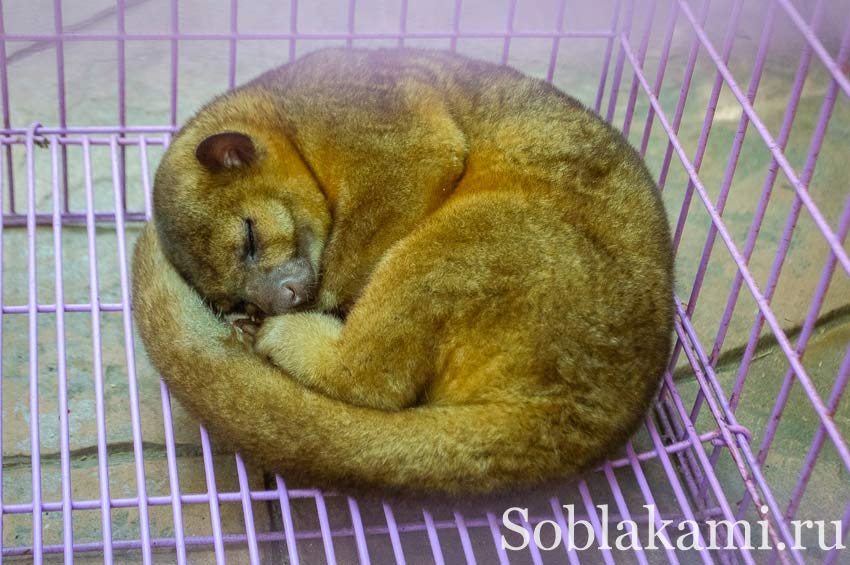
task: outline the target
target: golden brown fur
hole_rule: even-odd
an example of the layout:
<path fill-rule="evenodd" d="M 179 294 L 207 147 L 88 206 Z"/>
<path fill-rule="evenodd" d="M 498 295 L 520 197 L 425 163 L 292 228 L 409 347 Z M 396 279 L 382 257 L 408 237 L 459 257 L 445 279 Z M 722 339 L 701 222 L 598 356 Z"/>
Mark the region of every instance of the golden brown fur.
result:
<path fill-rule="evenodd" d="M 134 259 L 134 313 L 149 356 L 182 403 L 205 424 L 266 467 L 326 485 L 360 485 L 457 493 L 503 489 L 574 474 L 621 447 L 644 415 L 669 355 L 672 320 L 672 266 L 670 236 L 657 190 L 642 161 L 624 139 L 597 116 L 552 87 L 511 70 L 449 54 L 415 50 L 325 50 L 275 70 L 209 104 L 177 135 L 156 176 L 154 224 L 141 237 Z M 215 316 L 172 265 L 206 298 L 226 310 L 244 301 L 245 269 L 237 251 L 245 239 L 240 225 L 247 213 L 256 217 L 264 272 L 294 256 L 300 227 L 310 228 L 310 260 L 322 269 L 317 310 L 268 317 L 256 334 L 255 356 L 230 339 L 231 328 Z M 255 141 L 257 162 L 224 172 L 205 169 L 194 155 L 199 142 L 221 131 L 241 132 Z M 325 311 L 350 311 L 344 323 Z M 292 217 L 275 227 L 285 209 Z"/>

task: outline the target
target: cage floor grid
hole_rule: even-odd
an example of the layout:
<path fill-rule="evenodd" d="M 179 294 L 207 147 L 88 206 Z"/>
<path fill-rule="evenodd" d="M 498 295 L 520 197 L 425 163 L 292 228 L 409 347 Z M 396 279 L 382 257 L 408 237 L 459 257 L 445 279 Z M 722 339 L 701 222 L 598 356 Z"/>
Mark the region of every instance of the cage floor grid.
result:
<path fill-rule="evenodd" d="M 508 0 L 492 28 L 462 30 L 475 2 L 447 1 L 448 23 L 416 28 L 415 4 L 400 0 L 397 20 L 359 31 L 354 17 L 367 9 L 343 2 L 343 31 L 297 27 L 315 7 L 294 1 L 283 7 L 289 19 L 275 32 L 245 32 L 236 23 L 248 13 L 234 0 L 219 26 L 206 21 L 186 31 L 176 24 L 187 16 L 172 1 L 167 32 L 124 25 L 144 16 L 145 2 L 119 2 L 65 29 L 61 2 L 52 3 L 55 30 L 14 29 L 14 12 L 0 3 L 0 91 L 5 115 L 0 137 L 2 353 L 0 493 L 2 560 L 82 562 L 497 563 L 673 563 L 840 562 L 850 527 L 850 414 L 842 396 L 850 376 L 850 271 L 847 240 L 850 206 L 846 176 L 846 136 L 850 134 L 850 5 L 768 0 L 747 27 L 753 6 L 741 0 L 657 3 L 652 0 L 602 3 L 597 21 L 572 20 L 563 0 L 537 5 Z M 260 471 L 223 447 L 187 416 L 149 365 L 132 324 L 128 267 L 133 245 L 150 213 L 152 176 L 187 101 L 177 88 L 187 63 L 178 55 L 194 42 L 217 41 L 226 46 L 227 86 L 237 83 L 238 51 L 268 41 L 294 57 L 298 46 L 443 41 L 435 45 L 509 63 L 561 86 L 607 117 L 640 149 L 662 188 L 677 246 L 676 344 L 657 402 L 642 429 L 617 457 L 575 481 L 504 496 L 457 500 L 321 492 Z M 63 59 L 88 43 L 117 49 L 117 119 L 68 126 L 68 111 L 92 112 L 93 103 L 66 104 L 65 75 L 79 72 Z M 125 56 L 133 41 L 148 45 L 168 63 L 163 126 L 128 126 L 132 121 L 131 59 Z M 57 72 L 52 110 L 27 110 L 20 87 L 28 75 L 16 62 L 41 55 Z M 591 51 L 599 62 L 590 80 L 572 79 L 570 70 L 588 71 L 582 57 Z M 524 29 L 521 14 L 536 10 L 548 15 Z M 829 35 L 830 8 L 845 18 Z M 800 520 L 823 520 L 823 528 L 799 527 Z M 595 41 L 592 51 L 578 49 L 579 41 Z M 107 20 L 119 22 L 113 30 L 97 27 Z"/>
<path fill-rule="evenodd" d="M 132 133 L 43 133 L 35 126 L 20 137 L 11 136 L 0 148 L 25 151 L 27 214 L 8 218 L 3 242 L 4 258 L 13 260 L 15 251 L 25 254 L 27 289 L 21 289 L 21 303 L 4 304 L 4 314 L 13 318 L 2 327 L 7 335 L 20 324 L 30 340 L 30 397 L 38 399 L 51 396 L 43 389 L 59 386 L 58 406 L 38 406 L 41 418 L 30 421 L 29 438 L 42 449 L 30 449 L 33 476 L 42 478 L 32 490 L 32 503 L 4 503 L 4 514 L 21 518 L 43 534 L 29 546 L 6 548 L 5 555 L 27 555 L 32 552 L 93 551 L 104 554 L 131 549 L 184 548 L 210 544 L 221 559 L 228 544 L 247 544 L 255 556 L 262 545 L 283 542 L 295 562 L 300 541 L 322 540 L 327 560 L 391 556 L 402 560 L 407 534 L 426 533 L 437 561 L 443 548 L 470 558 L 508 558 L 501 546 L 500 513 L 494 514 L 492 501 L 479 501 L 480 513 L 443 501 L 429 512 L 404 499 L 394 504 L 367 498 L 363 501 L 308 489 L 289 489 L 280 477 L 249 476 L 239 456 L 228 465 L 201 429 L 199 455 L 206 469 L 206 488 L 192 489 L 180 484 L 176 450 L 187 448 L 172 420 L 170 397 L 162 384 L 157 392 L 137 381 L 140 347 L 132 333 L 127 260 L 142 221 L 150 217 L 150 155 L 168 144 L 169 134 L 158 130 Z M 713 475 L 708 456 L 736 433 L 725 428 L 704 433 L 684 432 L 690 419 L 679 392 L 665 395 L 665 418 L 659 422 L 647 417 L 643 440 L 630 445 L 624 458 L 611 461 L 592 476 L 559 496 L 534 495 L 534 502 L 548 510 L 528 517 L 529 528 L 554 511 L 558 522 L 565 523 L 563 504 L 572 499 L 578 518 L 600 524 L 596 504 L 613 502 L 618 514 L 608 519 L 631 519 L 630 509 L 638 501 L 658 507 L 658 519 L 693 519 L 731 511 L 728 496 Z M 190 528 L 195 506 L 220 522 L 226 505 L 241 507 L 240 531 L 226 532 L 214 521 L 211 533 Z M 160 396 L 163 430 L 153 434 L 140 423 L 139 386 L 146 397 Z M 73 386 L 77 381 L 93 378 L 95 405 L 94 429 L 73 428 L 73 415 L 92 391 Z M 71 535 L 77 522 L 99 515 L 102 539 L 84 541 Z M 63 190 L 63 173 L 71 175 L 81 168 L 85 189 L 78 202 Z M 127 396 L 117 412 L 106 412 L 107 391 L 123 379 Z M 75 445 L 88 445 L 85 431 L 92 433 L 97 467 L 74 469 L 85 457 Z M 71 484 L 83 491 L 74 471 L 87 471 L 97 475 L 98 491 L 72 493 Z M 69 255 L 88 271 L 88 281 L 75 281 L 66 262 Z M 236 481 L 224 485 L 215 473 L 221 466 L 236 467 Z M 45 467 L 58 462 L 63 481 L 47 485 Z M 685 493 L 690 489 L 703 490 L 704 506 L 695 510 Z M 673 478 L 669 486 L 650 488 L 648 475 Z M 133 510 L 123 529 L 116 526 L 116 513 L 124 508 Z M 50 522 L 56 520 L 62 514 L 63 536 L 49 536 Z M 39 453 L 58 440 L 58 449 L 43 461 Z M 694 475 L 680 480 L 676 468 L 687 464 Z M 112 453 L 117 438 L 127 438 L 123 452 Z M 57 380 L 36 378 L 45 365 Z M 168 481 L 150 478 L 156 468 L 168 475 Z M 530 503 L 527 497 L 515 503 L 497 502 L 505 508 Z M 75 366 L 81 361 L 95 370 L 85 375 Z M 150 444 L 165 445 L 165 453 L 150 453 Z M 38 355 L 55 340 L 55 352 Z M 17 528 L 18 520 L 8 520 L 3 528 Z M 686 326 L 678 325 L 678 333 L 687 340 Z M 676 385 L 668 373 L 667 385 L 676 392 Z M 156 510 L 170 510 L 164 521 Z M 40 212 L 40 200 L 52 209 Z M 683 439 L 670 443 L 678 430 Z M 108 374 L 119 364 L 120 374 Z M 52 250 L 44 257 L 35 250 Z M 181 418 L 180 427 L 193 425 Z M 129 209 L 135 199 L 141 208 Z M 343 524 L 331 522 L 345 515 Z M 170 530 L 183 535 L 161 535 Z M 116 474 L 115 458 L 122 462 Z"/>

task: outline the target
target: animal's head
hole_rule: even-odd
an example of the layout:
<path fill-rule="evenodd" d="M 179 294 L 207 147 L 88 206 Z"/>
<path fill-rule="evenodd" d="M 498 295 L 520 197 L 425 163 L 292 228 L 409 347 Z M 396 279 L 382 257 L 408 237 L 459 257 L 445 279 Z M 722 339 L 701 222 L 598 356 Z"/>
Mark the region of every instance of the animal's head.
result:
<path fill-rule="evenodd" d="M 269 315 L 302 309 L 312 304 L 318 290 L 320 258 L 330 225 L 330 216 L 325 198 L 309 169 L 286 136 L 266 134 L 256 127 L 253 133 L 242 131 L 219 131 L 204 135 L 189 131 L 176 139 L 166 154 L 157 172 L 154 193 L 154 213 L 157 230 L 167 256 L 188 281 L 209 301 L 222 312 L 241 311 L 252 306 Z"/>

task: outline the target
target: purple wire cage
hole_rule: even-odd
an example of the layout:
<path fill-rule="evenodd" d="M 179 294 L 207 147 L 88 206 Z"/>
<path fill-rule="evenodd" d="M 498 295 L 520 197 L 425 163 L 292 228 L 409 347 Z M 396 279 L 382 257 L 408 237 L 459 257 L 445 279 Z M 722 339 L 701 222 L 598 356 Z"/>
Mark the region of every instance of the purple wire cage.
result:
<path fill-rule="evenodd" d="M 840 404 L 850 373 L 850 263 L 847 240 L 850 210 L 846 163 L 850 118 L 850 4 L 842 0 L 603 0 L 591 2 L 558 0 L 335 0 L 263 2 L 172 0 L 39 1 L 28 4 L 0 1 L 0 91 L 3 125 L 0 141 L 2 356 L 0 485 L 2 558 L 12 561 L 269 562 L 671 563 L 848 562 L 840 550 L 850 529 L 850 408 Z M 264 475 L 224 449 L 188 418 L 150 367 L 132 327 L 127 260 L 141 225 L 150 215 L 151 175 L 175 128 L 207 98 L 286 60 L 324 45 L 370 46 L 409 45 L 449 49 L 504 63 L 559 85 L 620 127 L 643 155 L 660 185 L 674 231 L 677 255 L 676 345 L 656 405 L 639 433 L 618 456 L 578 480 L 499 498 L 461 500 L 357 497 L 286 486 L 285 477 Z M 567 533 L 570 518 L 586 520 L 573 545 L 557 543 L 556 530 Z M 537 530 L 541 543 L 518 548 L 525 537 Z M 613 540 L 629 530 L 636 535 L 622 548 Z M 711 522 L 739 523 L 712 531 Z M 644 535 L 670 523 L 656 538 Z"/>

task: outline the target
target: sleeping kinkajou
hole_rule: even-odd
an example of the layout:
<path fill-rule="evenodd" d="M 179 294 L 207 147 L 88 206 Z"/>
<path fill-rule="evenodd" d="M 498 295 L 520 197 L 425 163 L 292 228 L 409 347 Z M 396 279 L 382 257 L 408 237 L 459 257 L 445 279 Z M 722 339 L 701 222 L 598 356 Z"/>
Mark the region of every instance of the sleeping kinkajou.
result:
<path fill-rule="evenodd" d="M 134 306 L 138 327 L 151 359 L 179 400 L 205 425 L 266 468 L 322 486 L 359 486 L 453 493 L 501 491 L 578 473 L 618 450 L 642 422 L 668 359 L 673 321 L 671 238 L 658 191 L 642 160 L 619 133 L 592 112 L 552 86 L 510 69 L 442 52 L 409 49 L 331 50 L 313 52 L 212 101 L 187 123 L 170 145 L 155 178 L 153 223 L 141 236 L 134 259 Z M 229 341 L 230 329 L 215 313 L 247 310 L 258 320 L 239 323 L 253 339 L 252 352 Z M 173 316 L 161 315 L 165 303 L 178 304 Z"/>

